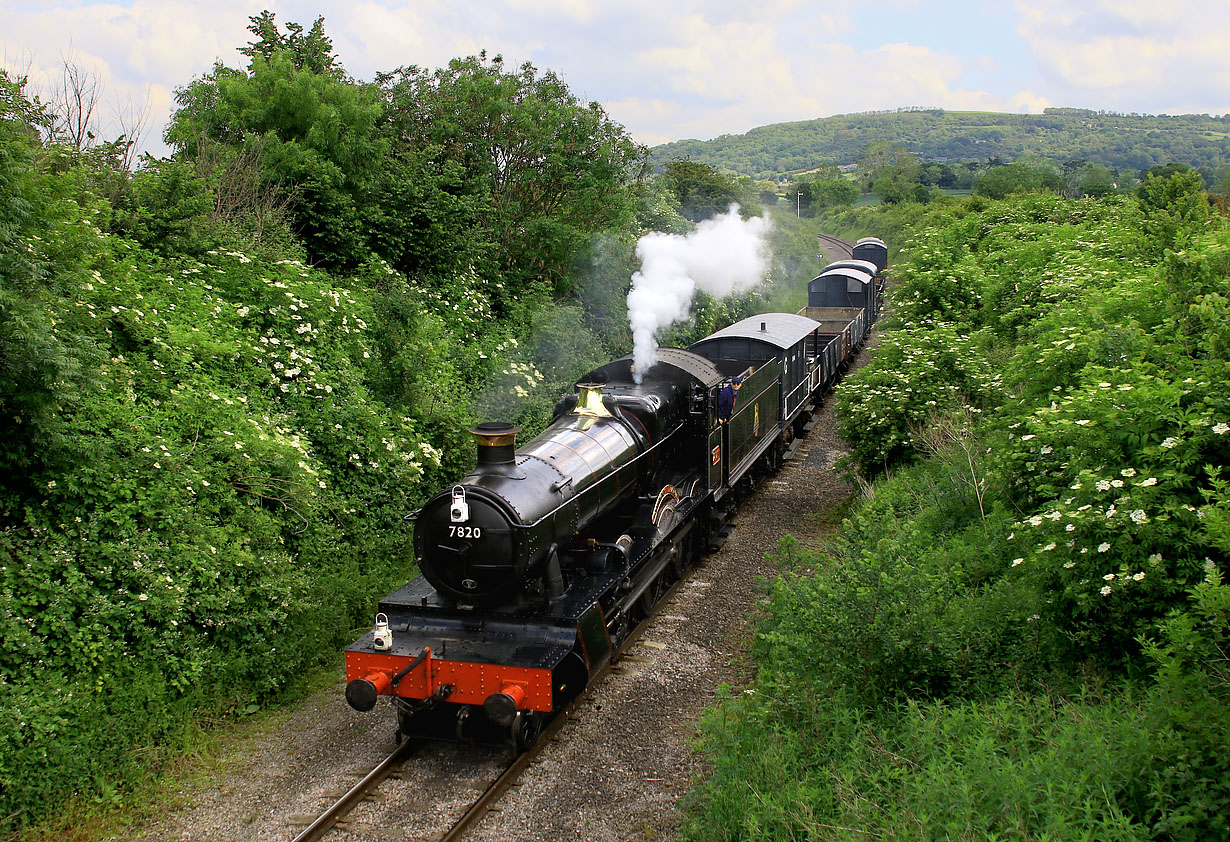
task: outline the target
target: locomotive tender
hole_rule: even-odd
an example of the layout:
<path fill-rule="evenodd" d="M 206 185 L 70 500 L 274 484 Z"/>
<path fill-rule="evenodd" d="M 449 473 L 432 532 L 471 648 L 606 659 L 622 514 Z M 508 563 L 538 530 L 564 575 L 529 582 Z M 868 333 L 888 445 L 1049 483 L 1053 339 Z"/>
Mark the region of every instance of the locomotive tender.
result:
<path fill-rule="evenodd" d="M 433 496 L 416 515 L 415 552 L 422 575 L 379 601 L 375 628 L 346 649 L 347 701 L 358 711 L 372 710 L 381 695 L 390 697 L 397 711 L 398 736 L 512 742 L 521 749 L 533 742 L 547 717 L 567 705 L 610 660 L 627 634 L 706 547 L 718 544 L 724 526 L 761 474 L 775 470 L 793 453 L 815 409 L 864 342 L 878 313 L 887 249 L 883 242 L 868 237 L 855 245 L 856 260 L 832 262 L 809 286 L 809 305 L 797 314 L 768 313 L 750 317 L 682 349 L 660 348 L 650 370 L 636 373 L 628 356 L 591 371 L 557 406 L 553 423 L 518 450 L 514 425 L 487 422 L 472 429 L 478 445 L 477 466 L 459 483 Z M 742 383 L 729 419 L 718 418 L 716 394 L 738 377 Z"/>

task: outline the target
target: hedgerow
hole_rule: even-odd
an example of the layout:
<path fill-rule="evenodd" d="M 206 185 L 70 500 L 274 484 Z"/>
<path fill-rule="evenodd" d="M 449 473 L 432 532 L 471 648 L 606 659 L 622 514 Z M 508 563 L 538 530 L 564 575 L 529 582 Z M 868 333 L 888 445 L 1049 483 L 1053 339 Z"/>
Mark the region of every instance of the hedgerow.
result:
<path fill-rule="evenodd" d="M 1230 787 L 1226 782 L 1228 593 L 1223 576 L 1230 553 L 1230 508 L 1224 467 L 1230 457 L 1230 365 L 1224 317 L 1230 285 L 1230 236 L 1222 220 L 1193 209 L 1201 201 L 1179 190 L 1184 208 L 1164 225 L 1144 225 L 1144 215 L 1166 213 L 1126 199 L 1071 202 L 1042 196 L 973 203 L 912 238 L 907 264 L 896 266 L 891 318 L 869 363 L 840 386 L 838 408 L 858 469 L 881 479 L 823 554 L 787 541 L 754 651 L 760 671 L 748 690 L 721 703 L 704 724 L 703 744 L 713 757 L 713 775 L 693 796 L 683 836 L 690 839 L 927 839 L 982 838 L 1212 839 L 1230 836 Z"/>
<path fill-rule="evenodd" d="M 8 482 L 1 495 L 0 631 L 8 642 L 0 659 L 0 703 L 15 726 L 0 737 L 5 814 L 47 806 L 82 782 L 67 770 L 51 786 L 41 773 L 69 745 L 106 769 L 132 742 L 172 728 L 177 699 L 212 699 L 240 706 L 276 693 L 316 664 L 365 613 L 374 594 L 413 571 L 409 528 L 402 517 L 420 502 L 424 481 L 439 482 L 442 454 L 411 417 L 372 397 L 364 369 L 373 365 L 370 296 L 293 261 L 260 262 L 237 252 L 213 252 L 200 260 L 162 260 L 95 229 L 95 260 L 52 310 L 53 334 L 96 349 L 92 393 L 62 395 L 56 413 L 58 440 L 20 483 Z M 83 717 L 115 722 L 111 729 L 84 725 Z"/>

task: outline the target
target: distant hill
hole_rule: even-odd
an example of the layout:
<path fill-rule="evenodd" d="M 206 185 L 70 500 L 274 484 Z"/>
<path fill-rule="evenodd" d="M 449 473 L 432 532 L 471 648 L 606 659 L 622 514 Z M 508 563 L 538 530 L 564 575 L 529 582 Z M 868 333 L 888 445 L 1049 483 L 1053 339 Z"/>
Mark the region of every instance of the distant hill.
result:
<path fill-rule="evenodd" d="M 998 157 L 1005 163 L 1025 157 L 1042 157 L 1061 162 L 1088 161 L 1116 169 L 1142 171 L 1156 165 L 1178 162 L 1196 167 L 1209 176 L 1230 162 L 1230 116 L 1119 114 L 1072 108 L 1048 108 L 1041 114 L 1023 114 L 910 109 L 842 115 L 806 121 L 767 125 L 740 135 L 724 135 L 709 141 L 681 140 L 651 148 L 651 160 L 657 164 L 684 157 L 742 175 L 765 178 L 802 173 L 827 164 L 855 164 L 868 145 L 879 140 L 900 143 L 925 160 L 980 161 Z"/>

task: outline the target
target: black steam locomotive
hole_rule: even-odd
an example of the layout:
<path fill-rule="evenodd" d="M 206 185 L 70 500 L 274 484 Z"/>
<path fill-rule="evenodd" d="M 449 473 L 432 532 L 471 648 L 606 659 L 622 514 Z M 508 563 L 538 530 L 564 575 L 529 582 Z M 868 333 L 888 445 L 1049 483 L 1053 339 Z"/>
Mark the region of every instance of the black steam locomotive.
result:
<path fill-rule="evenodd" d="M 650 612 L 661 594 L 718 536 L 759 475 L 776 469 L 791 455 L 814 410 L 865 340 L 877 315 L 887 252 L 883 242 L 868 238 L 855 245 L 855 260 L 832 263 L 809 286 L 809 306 L 797 314 L 769 313 L 743 320 L 684 349 L 659 348 L 655 364 L 638 378 L 628 356 L 591 371 L 556 407 L 553 424 L 518 450 L 514 443 L 518 427 L 493 422 L 472 429 L 478 445 L 477 467 L 457 484 L 435 495 L 416 515 L 415 551 L 422 576 L 380 600 L 374 629 L 346 649 L 348 702 L 359 711 L 371 710 L 382 695 L 396 705 L 399 735 L 532 743 L 547 716 L 563 707 L 605 666 L 635 623 Z"/>

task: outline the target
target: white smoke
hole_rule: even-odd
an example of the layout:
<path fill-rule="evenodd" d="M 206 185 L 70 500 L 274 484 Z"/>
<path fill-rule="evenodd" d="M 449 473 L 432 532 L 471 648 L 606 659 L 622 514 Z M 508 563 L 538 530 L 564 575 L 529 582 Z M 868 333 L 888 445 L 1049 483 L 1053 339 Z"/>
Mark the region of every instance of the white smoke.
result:
<path fill-rule="evenodd" d="M 695 231 L 687 235 L 651 233 L 639 239 L 636 251 L 642 268 L 633 275 L 627 301 L 630 326 L 634 337 L 634 372 L 637 383 L 656 360 L 657 332 L 671 324 L 688 318 L 694 291 L 700 289 L 718 298 L 751 289 L 763 280 L 767 265 L 767 234 L 771 225 L 765 217 L 740 218 L 738 205 L 732 204 L 728 212 L 699 223 Z"/>

